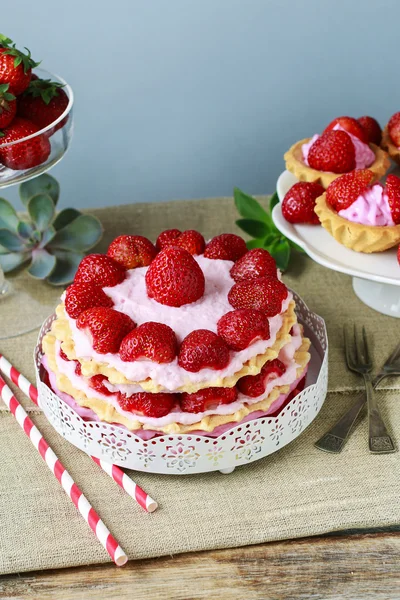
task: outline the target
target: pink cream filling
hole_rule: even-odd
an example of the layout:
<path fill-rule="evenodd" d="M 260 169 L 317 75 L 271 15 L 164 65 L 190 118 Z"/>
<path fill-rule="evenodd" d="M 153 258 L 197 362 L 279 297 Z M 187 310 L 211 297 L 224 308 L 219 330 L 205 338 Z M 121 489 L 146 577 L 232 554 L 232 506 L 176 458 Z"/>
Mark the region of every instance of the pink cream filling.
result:
<path fill-rule="evenodd" d="M 139 325 L 147 321 L 155 321 L 167 324 L 175 331 L 179 342 L 194 329 L 207 329 L 216 332 L 218 320 L 226 313 L 234 309 L 229 303 L 227 296 L 234 282 L 229 274 L 234 262 L 208 259 L 202 256 L 195 257 L 204 274 L 206 283 L 204 296 L 196 302 L 176 308 L 162 305 L 147 296 L 145 281 L 146 267 L 129 270 L 125 280 L 117 286 L 104 288 L 105 293 L 114 300 L 114 309 L 126 313 Z M 232 352 L 228 366 L 223 370 L 203 369 L 196 373 L 189 372 L 178 366 L 177 359 L 166 365 L 143 359 L 132 362 L 123 362 L 117 354 L 99 354 L 93 349 L 90 337 L 86 332 L 77 328 L 75 320 L 67 316 L 71 330 L 77 358 L 90 358 L 115 368 L 131 381 L 139 381 L 151 379 L 159 384 L 165 391 L 173 391 L 188 383 L 197 383 L 214 380 L 220 377 L 229 377 L 239 370 L 252 357 L 263 353 L 274 344 L 278 332 L 282 325 L 283 317 L 279 314 L 269 319 L 270 333 L 270 340 L 259 340 L 241 352 Z M 288 291 L 288 296 L 282 304 L 281 313 L 286 311 L 293 295 Z"/>
<path fill-rule="evenodd" d="M 352 141 L 355 151 L 356 169 L 363 169 L 368 167 L 375 161 L 375 155 L 369 145 L 364 143 L 358 138 L 347 131 L 339 125 L 337 125 L 332 129 L 344 131 L 349 135 Z M 315 134 L 310 141 L 302 145 L 302 149 L 303 159 L 306 165 L 309 166 L 308 159 L 308 155 L 311 147 L 320 136 Z"/>
<path fill-rule="evenodd" d="M 118 413 L 130 420 L 136 420 L 145 425 L 156 426 L 165 426 L 175 422 L 187 425 L 195 423 L 204 417 L 217 414 L 222 415 L 231 414 L 242 408 L 244 404 L 251 405 L 256 403 L 269 394 L 275 386 L 292 385 L 296 378 L 297 365 L 294 359 L 294 354 L 301 345 L 302 340 L 300 327 L 295 324 L 291 341 L 282 348 L 279 354 L 279 359 L 286 365 L 286 370 L 283 375 L 275 379 L 268 381 L 265 391 L 260 397 L 252 398 L 240 393 L 237 400 L 232 403 L 218 406 L 214 409 L 199 413 L 190 413 L 181 411 L 177 405 L 169 414 L 159 418 L 154 418 L 136 414 L 123 410 L 118 403 L 116 396 L 106 396 L 90 387 L 88 379 L 75 373 L 75 361 L 66 361 L 60 357 L 60 342 L 56 341 L 56 362 L 58 370 L 67 377 L 75 389 L 82 391 L 89 397 L 98 398 L 111 404 L 116 409 Z M 51 383 L 54 390 L 55 380 Z M 44 363 L 46 370 L 50 369 Z"/>
<path fill-rule="evenodd" d="M 386 192 L 381 184 L 376 183 L 361 195 L 346 209 L 340 210 L 337 214 L 347 220 L 356 223 L 372 226 L 394 226 L 395 224 L 393 220 Z"/>
<path fill-rule="evenodd" d="M 302 375 L 293 382 L 290 386 L 288 394 L 282 394 L 275 400 L 267 411 L 255 411 L 246 416 L 242 421 L 228 423 L 217 427 L 211 432 L 201 430 L 193 431 L 191 435 L 203 435 L 209 437 L 217 437 L 233 427 L 254 419 L 263 417 L 274 414 L 283 407 L 290 393 L 295 389 L 298 384 L 307 374 L 308 367 L 307 366 Z M 73 398 L 69 395 L 60 391 L 57 386 L 55 374 L 49 368 L 47 359 L 44 355 L 42 359 L 42 364 L 48 373 L 51 387 L 55 393 L 83 419 L 93 421 L 99 421 L 97 415 L 90 409 L 79 406 Z M 141 430 L 132 431 L 139 437 L 145 441 L 154 437 L 163 435 L 162 432 L 154 430 Z M 120 427 L 125 429 L 125 426 L 121 424 L 116 424 Z"/>

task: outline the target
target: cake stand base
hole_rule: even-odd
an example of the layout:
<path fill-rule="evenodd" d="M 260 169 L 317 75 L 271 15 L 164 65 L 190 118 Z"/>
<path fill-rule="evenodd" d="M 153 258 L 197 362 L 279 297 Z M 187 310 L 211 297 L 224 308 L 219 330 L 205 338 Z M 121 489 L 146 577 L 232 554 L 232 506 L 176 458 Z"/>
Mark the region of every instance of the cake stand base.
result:
<path fill-rule="evenodd" d="M 400 318 L 400 286 L 381 283 L 355 277 L 353 277 L 353 288 L 355 293 L 360 300 L 368 306 L 376 311 L 389 316 Z"/>
<path fill-rule="evenodd" d="M 218 471 L 222 474 L 231 474 L 235 469 L 235 467 L 229 467 L 231 468 L 221 469 Z"/>

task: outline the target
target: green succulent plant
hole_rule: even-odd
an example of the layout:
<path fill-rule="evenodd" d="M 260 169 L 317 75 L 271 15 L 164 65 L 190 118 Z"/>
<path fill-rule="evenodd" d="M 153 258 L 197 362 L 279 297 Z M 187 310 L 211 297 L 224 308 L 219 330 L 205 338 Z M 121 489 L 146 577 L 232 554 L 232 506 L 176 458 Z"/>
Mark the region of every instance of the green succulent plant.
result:
<path fill-rule="evenodd" d="M 80 262 L 88 250 L 98 243 L 102 236 L 103 230 L 101 223 L 96 217 L 84 214 L 73 208 L 67 208 L 56 214 L 56 206 L 60 191 L 59 184 L 55 178 L 46 174 L 21 184 L 19 189 L 20 197 L 28 213 L 20 216 L 6 199 L 0 198 L 0 265 L 6 274 L 26 264 L 28 268 L 28 273 L 34 278 L 47 280 L 51 285 L 66 285 L 72 281 Z"/>

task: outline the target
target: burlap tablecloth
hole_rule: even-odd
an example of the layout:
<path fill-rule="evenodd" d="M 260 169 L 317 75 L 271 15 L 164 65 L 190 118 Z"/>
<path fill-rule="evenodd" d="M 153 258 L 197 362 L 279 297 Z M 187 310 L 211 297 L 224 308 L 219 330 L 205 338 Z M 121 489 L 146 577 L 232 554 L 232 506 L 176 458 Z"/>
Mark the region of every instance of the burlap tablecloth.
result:
<path fill-rule="evenodd" d="M 400 339 L 400 320 L 381 315 L 369 309 L 356 298 L 351 287 L 351 278 L 320 267 L 305 256 L 297 255 L 285 277 L 286 282 L 296 290 L 313 310 L 324 317 L 327 323 L 330 346 L 329 393 L 320 415 L 297 440 L 269 457 L 237 469 L 229 476 L 216 473 L 179 477 L 134 473 L 134 478 L 159 502 L 160 508 L 152 515 L 147 514 L 86 456 L 54 432 L 40 411 L 18 393 L 19 398 L 82 490 L 132 559 L 217 548 L 224 548 L 319 534 L 336 530 L 400 524 L 400 453 L 375 457 L 368 453 L 366 420 L 360 423 L 341 455 L 329 455 L 316 450 L 313 444 L 349 405 L 362 385 L 361 379 L 346 370 L 343 356 L 341 330 L 345 318 L 364 324 L 374 335 L 374 360 L 378 366 Z M 110 559 L 5 407 L 0 407 L 0 573 L 4 573 L 106 562 Z M 232 199 L 219 199 L 124 206 L 94 211 L 104 223 L 106 233 L 100 249 L 104 249 L 113 237 L 122 233 L 142 234 L 154 239 L 162 228 L 197 228 L 209 237 L 226 230 L 234 232 L 236 214 Z M 38 332 L 34 332 L 14 339 L 0 341 L 0 351 L 30 378 L 34 377 L 32 354 Z M 400 445 L 400 379 L 385 381 L 379 394 L 383 416 Z M 44 305 L 54 306 L 61 291 L 26 278 L 26 282 Z M 0 302 L 0 327 L 3 319 L 29 320 L 35 318 L 29 305 L 22 314 L 7 313 Z"/>

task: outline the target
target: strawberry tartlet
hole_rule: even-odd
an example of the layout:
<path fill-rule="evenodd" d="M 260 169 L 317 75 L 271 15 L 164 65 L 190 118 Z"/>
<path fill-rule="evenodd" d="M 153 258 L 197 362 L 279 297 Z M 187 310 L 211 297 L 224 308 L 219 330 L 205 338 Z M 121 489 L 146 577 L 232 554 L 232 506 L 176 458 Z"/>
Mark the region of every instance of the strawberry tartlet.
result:
<path fill-rule="evenodd" d="M 363 126 L 362 122 L 350 117 L 338 117 L 331 122 L 321 135 L 316 134 L 312 137 L 301 140 L 293 145 L 284 155 L 287 170 L 291 172 L 301 181 L 320 183 L 325 188 L 342 174 L 347 173 L 355 169 L 370 169 L 376 180 L 381 178 L 389 168 L 390 162 L 387 153 L 375 144 L 370 142 L 371 136 L 370 130 Z"/>
<path fill-rule="evenodd" d="M 315 206 L 315 211 L 319 218 L 322 226 L 339 242 L 345 246 L 356 251 L 365 253 L 382 252 L 400 243 L 400 178 L 394 175 L 388 175 L 385 186 L 378 182 L 374 182 L 374 175 L 369 169 L 362 169 L 343 175 L 330 184 L 324 194 L 317 198 Z"/>
<path fill-rule="evenodd" d="M 222 234 L 205 243 L 203 236 L 195 231 L 169 230 L 161 233 L 155 245 L 142 236 L 121 236 L 112 242 L 106 255 L 96 254 L 85 257 L 78 268 L 74 282 L 62 295 L 51 330 L 43 339 L 43 365 L 51 388 L 83 417 L 123 425 L 144 439 L 164 433 L 195 433 L 213 436 L 240 422 L 275 413 L 304 387 L 309 359 L 309 342 L 297 321 L 293 297 L 282 281 L 274 260 L 267 251 L 260 249 L 247 250 L 244 240 L 234 234 Z"/>

